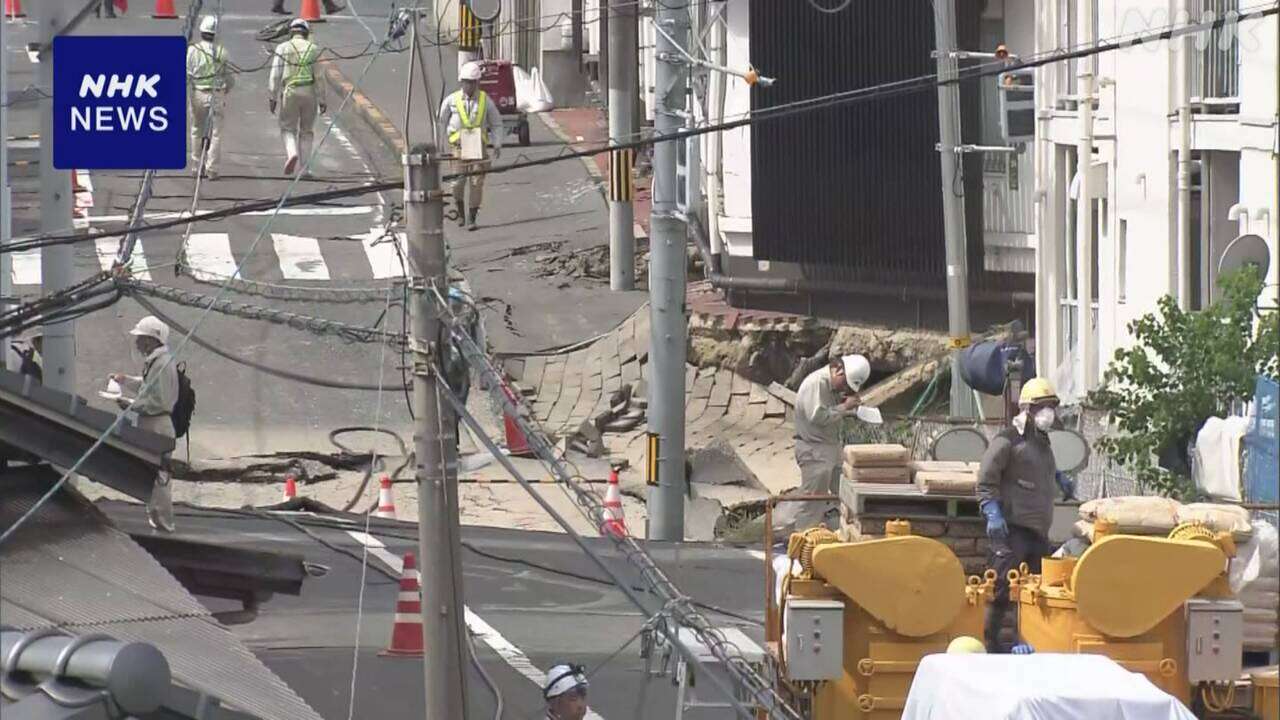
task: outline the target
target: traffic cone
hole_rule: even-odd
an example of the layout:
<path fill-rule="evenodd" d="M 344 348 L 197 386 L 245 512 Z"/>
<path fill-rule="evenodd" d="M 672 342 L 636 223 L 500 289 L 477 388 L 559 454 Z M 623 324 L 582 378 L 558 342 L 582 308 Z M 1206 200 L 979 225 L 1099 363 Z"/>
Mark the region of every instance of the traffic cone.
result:
<path fill-rule="evenodd" d="M 299 18 L 310 23 L 326 22 L 321 13 L 318 0 L 301 0 L 299 11 Z"/>
<path fill-rule="evenodd" d="M 608 484 L 604 502 L 604 512 L 600 530 L 601 534 L 607 534 L 617 536 L 622 536 L 627 534 L 624 511 L 622 504 L 619 483 L 618 473 L 616 469 L 610 469 Z"/>
<path fill-rule="evenodd" d="M 285 484 L 282 497 L 282 502 L 288 502 L 296 498 L 297 494 L 297 485 L 294 476 L 288 475 L 285 480 Z"/>
<path fill-rule="evenodd" d="M 5 5 L 4 14 L 6 18 L 16 18 L 25 17 L 26 13 L 22 10 L 21 0 L 5 0 Z"/>
<path fill-rule="evenodd" d="M 422 657 L 424 649 L 424 640 L 421 616 L 421 593 L 414 554 L 409 552 L 404 555 L 400 584 L 400 589 L 396 605 L 390 644 L 380 655 L 389 656 Z"/>
<path fill-rule="evenodd" d="M 379 503 L 376 512 L 374 513 L 375 517 L 394 519 L 397 518 L 391 479 L 384 475 L 381 479 L 379 494 Z"/>
<path fill-rule="evenodd" d="M 503 414 L 504 430 L 508 454 L 512 456 L 525 457 L 533 455 L 527 439 L 514 418 L 504 407 Z M 504 383 L 502 390 L 518 409 L 519 405 L 515 395 Z"/>
<path fill-rule="evenodd" d="M 177 19 L 178 16 L 176 12 L 174 0 L 156 0 L 155 9 L 151 17 L 158 19 Z"/>

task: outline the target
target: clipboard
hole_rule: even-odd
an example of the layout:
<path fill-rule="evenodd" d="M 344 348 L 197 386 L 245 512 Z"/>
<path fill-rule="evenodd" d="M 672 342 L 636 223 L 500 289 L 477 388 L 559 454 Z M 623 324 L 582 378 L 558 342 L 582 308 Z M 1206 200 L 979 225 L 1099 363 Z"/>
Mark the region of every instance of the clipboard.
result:
<path fill-rule="evenodd" d="M 484 144 L 482 130 L 479 128 L 471 128 L 459 130 L 459 157 L 463 160 L 480 160 L 484 158 Z"/>

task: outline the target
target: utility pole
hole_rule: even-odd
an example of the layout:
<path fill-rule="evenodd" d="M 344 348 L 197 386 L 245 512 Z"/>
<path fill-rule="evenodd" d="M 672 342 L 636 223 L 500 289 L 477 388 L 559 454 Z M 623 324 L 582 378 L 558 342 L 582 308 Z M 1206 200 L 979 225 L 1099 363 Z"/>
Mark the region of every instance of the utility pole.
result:
<path fill-rule="evenodd" d="M 953 348 L 951 374 L 950 415 L 954 417 L 973 417 L 976 409 L 972 391 L 960 374 L 960 352 L 970 344 L 967 277 L 967 248 L 964 189 L 962 180 L 963 155 L 960 150 L 959 84 L 946 82 L 957 78 L 955 0 L 934 0 L 937 77 L 942 84 L 938 85 L 939 147 L 944 223 L 949 332 Z"/>
<path fill-rule="evenodd" d="M 685 314 L 687 229 L 677 207 L 677 143 L 686 141 L 682 138 L 687 89 L 687 65 L 683 50 L 687 43 L 689 22 L 685 7 L 658 2 L 655 21 L 655 131 L 659 140 L 654 147 L 649 283 L 651 326 L 649 373 L 649 465 L 658 475 L 648 479 L 651 486 L 648 499 L 649 537 L 657 540 L 682 541 L 684 533 L 685 461 L 685 380 L 687 329 Z"/>
<path fill-rule="evenodd" d="M 634 109 L 637 81 L 638 43 L 637 4 L 626 0 L 610 0 L 601 13 L 608 18 L 607 32 L 608 62 L 608 113 L 610 141 L 615 145 L 635 140 Z M 609 201 L 610 227 L 610 284 L 613 291 L 633 290 L 635 286 L 635 248 L 633 200 L 634 194 L 632 177 L 635 149 L 614 149 L 610 154 Z"/>
<path fill-rule="evenodd" d="M 0 134 L 0 312 L 9 309 L 8 300 L 14 295 L 12 279 L 12 257 L 2 249 L 10 242 L 12 234 L 12 221 L 11 198 L 8 176 L 8 143 L 9 125 L 7 117 L 8 93 L 9 53 L 7 43 L 7 27 L 9 20 L 7 16 L 0 16 L 0 128 L 4 129 Z M 9 351 L 9 338 L 0 333 L 0 367 L 16 371 L 18 367 L 7 367 L 15 362 Z"/>
<path fill-rule="evenodd" d="M 1096 368 L 1096 338 L 1093 332 L 1095 322 L 1092 304 L 1094 290 L 1092 270 L 1096 261 L 1092 241 L 1096 229 L 1092 213 L 1093 205 L 1090 179 L 1093 153 L 1093 129 L 1094 57 L 1076 58 L 1078 77 L 1078 117 L 1080 134 L 1077 147 L 1077 166 L 1080 180 L 1078 188 L 1076 226 L 1077 266 L 1077 304 L 1079 321 L 1076 344 L 1081 371 L 1079 387 L 1082 393 L 1091 390 L 1095 382 Z M 1094 43 L 1093 8 L 1095 3 L 1083 2 L 1078 5 L 1077 27 L 1081 28 L 1079 43 L 1086 48 Z M 1179 181 L 1183 180 L 1183 172 L 1187 166 L 1180 162 L 1189 158 L 1179 156 Z"/>
<path fill-rule="evenodd" d="M 44 234 L 60 234 L 71 230 L 72 204 L 72 186 L 68 172 L 55 170 L 53 162 L 53 101 L 43 98 L 39 101 L 40 113 L 39 173 L 40 183 L 40 231 Z M 75 394 L 75 324 L 71 320 L 43 326 L 43 384 L 53 389 Z M 39 30 L 39 41 L 44 49 L 38 63 L 37 86 L 51 93 L 53 86 L 52 40 L 71 18 L 67 0 L 44 0 L 34 4 Z M 42 294 L 49 295 L 73 284 L 73 246 L 69 244 L 45 246 L 41 251 Z"/>
<path fill-rule="evenodd" d="M 424 639 L 426 718 L 466 718 L 462 634 L 463 612 L 457 529 L 457 435 L 453 414 L 439 396 L 437 384 L 445 380 L 437 373 L 440 363 L 441 316 L 436 294 L 447 297 L 446 254 L 443 227 L 443 208 L 438 161 L 434 144 L 417 144 L 404 157 L 405 180 L 404 197 L 410 289 L 412 296 L 413 403 L 416 420 L 414 438 L 419 504 L 419 552 L 421 571 L 421 610 Z"/>

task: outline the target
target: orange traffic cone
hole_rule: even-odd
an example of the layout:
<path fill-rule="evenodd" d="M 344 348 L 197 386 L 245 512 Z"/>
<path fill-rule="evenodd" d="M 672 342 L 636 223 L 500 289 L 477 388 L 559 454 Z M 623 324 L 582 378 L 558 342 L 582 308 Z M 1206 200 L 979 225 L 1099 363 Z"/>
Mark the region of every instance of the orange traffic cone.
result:
<path fill-rule="evenodd" d="M 400 589 L 396 606 L 390 644 L 380 655 L 391 656 L 422 657 L 424 649 L 424 640 L 421 616 L 421 593 L 414 554 L 410 552 L 404 555 L 403 566 L 400 582 Z"/>
<path fill-rule="evenodd" d="M 396 519 L 397 515 L 395 505 L 391 479 L 384 475 L 381 479 L 379 494 L 379 503 L 376 512 L 374 513 L 375 517 Z"/>
<path fill-rule="evenodd" d="M 503 414 L 504 429 L 508 454 L 512 456 L 525 457 L 534 455 L 529 446 L 527 439 L 512 415 L 504 407 Z M 504 384 L 501 389 L 517 408 L 519 407 L 518 401 L 511 389 Z"/>
<path fill-rule="evenodd" d="M 627 534 L 624 511 L 622 504 L 617 470 L 611 468 L 608 481 L 608 486 L 604 502 L 604 512 L 600 530 L 601 534 L 607 534 L 621 537 Z"/>
<path fill-rule="evenodd" d="M 301 0 L 299 11 L 299 18 L 310 23 L 326 22 L 320 11 L 318 0 Z"/>
<path fill-rule="evenodd" d="M 288 475 L 285 480 L 285 484 L 282 497 L 282 502 L 287 502 L 296 498 L 297 494 L 297 485 L 294 476 Z"/>
<path fill-rule="evenodd" d="M 16 18 L 25 17 L 26 13 L 22 10 L 21 0 L 5 0 L 4 16 L 8 18 Z"/>
<path fill-rule="evenodd" d="M 159 19 L 177 19 L 178 16 L 176 12 L 174 0 L 157 0 L 152 17 Z"/>

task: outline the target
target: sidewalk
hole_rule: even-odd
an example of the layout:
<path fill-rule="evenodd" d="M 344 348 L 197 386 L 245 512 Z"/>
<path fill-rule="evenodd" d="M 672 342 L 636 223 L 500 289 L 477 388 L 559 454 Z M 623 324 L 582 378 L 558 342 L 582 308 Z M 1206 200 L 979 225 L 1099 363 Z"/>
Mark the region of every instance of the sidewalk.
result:
<path fill-rule="evenodd" d="M 565 108 L 553 110 L 543 116 L 543 120 L 560 139 L 575 150 L 596 149 L 609 141 L 607 112 L 598 108 Z M 635 222 L 643 231 L 643 236 L 648 237 L 650 226 L 651 196 L 650 192 L 651 178 L 647 175 L 634 178 L 635 194 L 633 208 Z M 608 181 L 608 154 L 602 153 L 583 159 L 591 175 L 603 184 Z"/>

